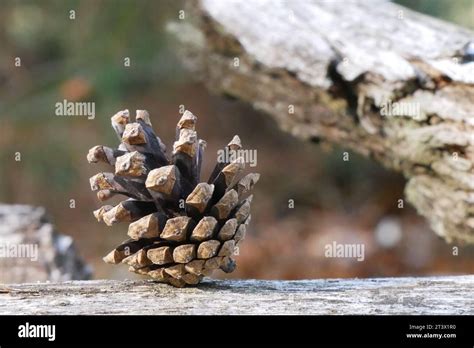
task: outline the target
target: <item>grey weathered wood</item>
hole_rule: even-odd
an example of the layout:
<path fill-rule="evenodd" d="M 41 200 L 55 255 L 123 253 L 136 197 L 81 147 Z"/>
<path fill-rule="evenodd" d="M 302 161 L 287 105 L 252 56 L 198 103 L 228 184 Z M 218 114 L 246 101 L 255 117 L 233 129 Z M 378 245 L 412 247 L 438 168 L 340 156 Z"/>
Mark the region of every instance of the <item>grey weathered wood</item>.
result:
<path fill-rule="evenodd" d="M 69 315 L 86 314 L 279 314 L 466 314 L 474 315 L 474 276 L 446 276 L 444 277 L 409 278 L 351 279 L 306 280 L 294 281 L 236 280 L 206 280 L 196 287 L 178 288 L 150 281 L 117 281 L 113 280 L 75 281 L 60 283 L 16 284 L 0 285 L 0 315 L 11 314 L 64 314 Z"/>
<path fill-rule="evenodd" d="M 36 248 L 37 254 L 37 260 L 30 257 L 10 257 L 0 251 L 0 282 L 6 283 L 44 281 L 59 281 L 83 279 L 91 279 L 92 269 L 81 258 L 71 237 L 58 232 L 46 212 L 45 208 L 26 205 L 20 205 L 0 204 L 0 249 L 5 251 L 11 247 L 16 248 L 22 246 L 30 248 Z"/>
<path fill-rule="evenodd" d="M 182 43 L 183 60 L 212 90 L 239 98 L 274 117 L 282 129 L 302 139 L 335 143 L 364 155 L 407 176 L 406 197 L 430 223 L 434 231 L 449 241 L 474 241 L 474 62 L 465 62 L 463 47 L 474 39 L 473 32 L 417 13 L 387 1 L 331 1 L 297 0 L 288 1 L 202 0 L 190 7 L 185 20 L 170 24 L 169 28 Z M 408 103 L 419 110 L 415 119 L 406 114 L 390 117 L 380 115 L 389 102 Z"/>

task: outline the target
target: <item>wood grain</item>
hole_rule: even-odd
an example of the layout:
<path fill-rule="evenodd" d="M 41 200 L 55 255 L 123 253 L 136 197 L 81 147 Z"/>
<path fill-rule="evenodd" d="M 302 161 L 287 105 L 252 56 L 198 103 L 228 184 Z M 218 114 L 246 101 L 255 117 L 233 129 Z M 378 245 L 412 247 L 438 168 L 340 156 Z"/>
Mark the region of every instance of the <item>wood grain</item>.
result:
<path fill-rule="evenodd" d="M 58 283 L 40 283 L 3 285 L 0 294 L 0 315 L 29 314 L 33 315 L 42 314 L 74 315 L 81 314 L 119 314 L 130 315 L 149 314 L 153 315 L 168 314 L 203 314 L 208 315 L 239 314 L 406 314 L 473 315 L 472 292 L 474 285 L 474 276 L 445 276 L 441 277 L 413 278 L 349 279 L 283 281 L 248 280 L 218 280 L 206 279 L 196 287 L 177 289 L 165 284 L 148 281 L 121 281 L 111 280 L 77 281 Z"/>

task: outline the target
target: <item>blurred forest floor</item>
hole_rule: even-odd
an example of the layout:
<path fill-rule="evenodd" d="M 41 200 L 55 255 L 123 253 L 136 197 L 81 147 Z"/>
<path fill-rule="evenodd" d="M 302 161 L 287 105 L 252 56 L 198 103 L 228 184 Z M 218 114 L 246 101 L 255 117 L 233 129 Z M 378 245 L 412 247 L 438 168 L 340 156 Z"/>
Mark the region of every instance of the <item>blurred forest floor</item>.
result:
<path fill-rule="evenodd" d="M 150 112 L 155 130 L 170 149 L 174 138 L 175 125 L 179 117 L 178 109 L 181 104 L 198 116 L 197 134 L 208 142 L 203 178 L 209 175 L 216 160 L 216 152 L 236 134 L 241 136 L 244 146 L 258 151 L 258 170 L 262 175 L 256 189 L 249 232 L 237 258 L 238 268 L 230 277 L 244 278 L 291 279 L 326 277 L 353 277 L 474 273 L 474 247 L 459 246 L 459 255 L 453 255 L 453 247 L 437 237 L 411 207 L 397 208 L 398 200 L 403 198 L 404 178 L 352 153 L 348 162 L 342 161 L 343 148 L 323 148 L 314 144 L 301 142 L 280 131 L 271 119 L 236 101 L 210 95 L 203 85 L 196 83 L 178 62 L 173 50 L 173 39 L 166 34 L 164 28 L 167 21 L 176 19 L 181 5 L 173 1 L 47 1 L 40 2 L 5 1 L 0 17 L 0 202 L 45 206 L 61 232 L 73 236 L 82 255 L 94 268 L 96 278 L 135 278 L 124 267 L 105 265 L 100 258 L 126 238 L 126 226 L 107 227 L 94 219 L 92 211 L 100 205 L 89 186 L 89 177 L 107 167 L 90 165 L 86 161 L 87 149 L 98 144 L 116 146 L 116 137 L 110 125 L 110 116 L 120 109 L 146 109 Z M 473 29 L 473 1 L 430 0 L 426 1 L 398 1 L 404 5 Z M 361 263 L 354 259 L 333 259 L 324 257 L 324 245 L 333 243 L 364 243 L 366 259 Z M 97 118 L 54 116 L 55 102 L 70 101 L 95 101 Z M 15 56 L 21 58 L 22 67 L 14 67 Z M 22 161 L 14 161 L 14 152 L 21 152 Z M 124 67 L 124 57 L 130 57 L 131 67 Z M 76 11 L 74 20 L 69 18 L 71 8 Z M 290 198 L 296 203 L 293 209 L 287 205 Z M 69 206 L 70 199 L 76 200 L 75 209 Z"/>

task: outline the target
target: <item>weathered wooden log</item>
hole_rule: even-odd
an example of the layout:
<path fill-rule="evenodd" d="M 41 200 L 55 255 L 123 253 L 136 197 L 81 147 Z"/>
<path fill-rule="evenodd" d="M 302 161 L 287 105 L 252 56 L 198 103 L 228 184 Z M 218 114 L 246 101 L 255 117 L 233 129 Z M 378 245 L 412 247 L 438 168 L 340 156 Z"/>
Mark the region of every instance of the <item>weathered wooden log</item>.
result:
<path fill-rule="evenodd" d="M 6 284 L 0 286 L 0 315 L 7 315 L 102 315 L 106 314 L 143 315 L 191 314 L 214 315 L 260 315 L 264 314 L 311 315 L 355 314 L 364 315 L 474 315 L 472 304 L 472 289 L 474 285 L 474 275 L 462 276 L 386 278 L 362 279 L 295 280 L 291 281 L 263 280 L 224 280 L 204 279 L 202 283 L 195 288 L 175 289 L 152 280 L 130 280 L 126 281 L 108 280 L 80 281 L 53 283 Z"/>
<path fill-rule="evenodd" d="M 203 0 L 189 3 L 191 15 L 169 27 L 183 43 L 181 58 L 212 90 L 241 99 L 274 117 L 282 129 L 304 140 L 337 144 L 377 161 L 389 168 L 403 173 L 408 180 L 405 191 L 406 197 L 429 222 L 433 230 L 448 241 L 474 242 L 474 119 L 472 115 L 472 101 L 474 97 L 474 64 L 463 48 L 473 41 L 474 32 L 414 12 L 391 2 L 335 1 L 298 0 L 281 2 L 276 7 L 271 0 L 255 1 Z"/>
<path fill-rule="evenodd" d="M 0 204 L 0 283 L 11 283 L 49 281 L 63 281 L 77 279 L 91 279 L 92 269 L 81 257 L 74 239 L 70 236 L 58 231 L 48 215 L 45 208 L 40 206 Z M 8 248 L 18 248 L 15 254 L 8 253 Z M 72 231 L 73 226 L 69 226 Z"/>

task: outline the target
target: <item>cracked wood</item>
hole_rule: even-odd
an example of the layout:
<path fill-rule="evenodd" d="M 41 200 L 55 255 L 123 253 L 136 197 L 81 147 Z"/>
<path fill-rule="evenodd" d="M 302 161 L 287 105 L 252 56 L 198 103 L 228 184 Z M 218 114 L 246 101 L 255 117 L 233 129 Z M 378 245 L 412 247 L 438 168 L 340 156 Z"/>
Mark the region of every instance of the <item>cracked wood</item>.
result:
<path fill-rule="evenodd" d="M 226 314 L 382 314 L 474 315 L 472 292 L 474 285 L 474 276 L 444 276 L 442 277 L 412 278 L 349 279 L 306 280 L 290 281 L 244 280 L 221 280 L 205 279 L 198 287 L 176 288 L 151 281 L 117 281 L 113 280 L 73 281 L 61 283 L 41 283 L 0 285 L 0 315 L 13 315 L 24 314 L 35 315 L 44 314 L 57 315 L 112 314 L 135 315 L 150 314 L 154 315 L 173 314 L 219 315 Z"/>
<path fill-rule="evenodd" d="M 284 130 L 304 140 L 315 140 L 338 144 L 379 162 L 388 168 L 401 172 L 407 179 L 405 196 L 429 222 L 433 230 L 449 242 L 474 242 L 474 62 L 466 61 L 462 48 L 474 38 L 471 31 L 422 15 L 390 2 L 369 1 L 365 2 L 341 1 L 326 2 L 302 0 L 286 1 L 201 0 L 190 4 L 186 20 L 169 24 L 169 29 L 179 39 L 184 63 L 214 91 L 241 99 L 272 116 Z M 395 104 L 416 106 L 416 116 L 405 113 L 384 117 L 382 109 Z"/>

